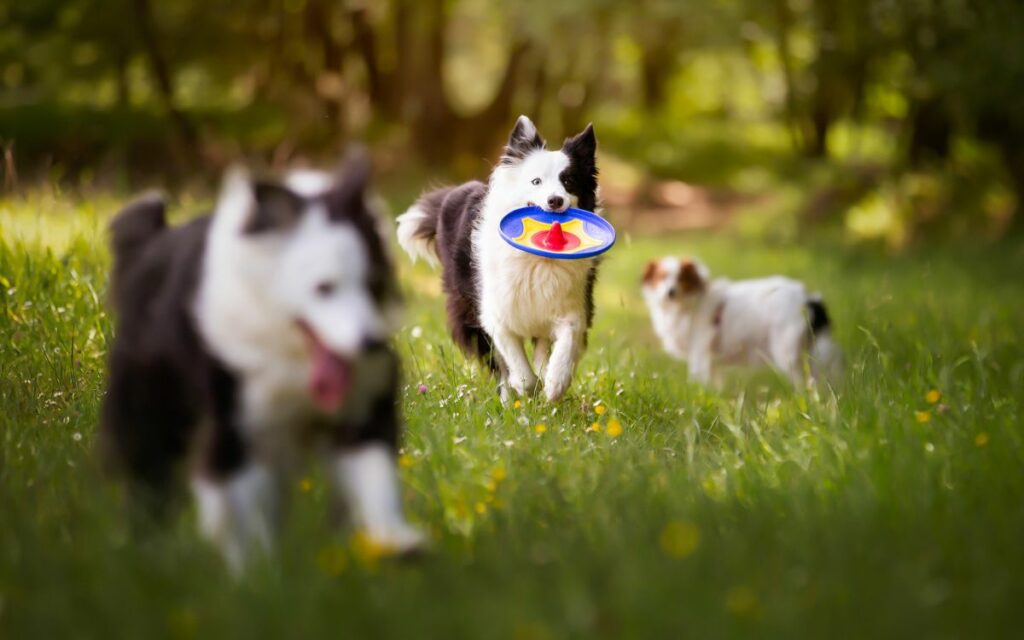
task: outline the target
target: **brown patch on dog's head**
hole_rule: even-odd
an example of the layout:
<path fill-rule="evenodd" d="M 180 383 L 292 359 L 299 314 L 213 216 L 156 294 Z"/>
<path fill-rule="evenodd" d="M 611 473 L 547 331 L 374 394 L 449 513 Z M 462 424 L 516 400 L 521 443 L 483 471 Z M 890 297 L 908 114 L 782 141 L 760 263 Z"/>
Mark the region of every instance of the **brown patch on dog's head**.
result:
<path fill-rule="evenodd" d="M 688 258 L 680 259 L 680 269 L 677 277 L 679 285 L 684 293 L 690 293 L 702 291 L 706 287 L 706 283 L 696 262 Z"/>
<path fill-rule="evenodd" d="M 644 285 L 654 285 L 664 274 L 661 264 L 659 260 L 652 260 L 647 263 L 643 276 L 642 281 Z"/>

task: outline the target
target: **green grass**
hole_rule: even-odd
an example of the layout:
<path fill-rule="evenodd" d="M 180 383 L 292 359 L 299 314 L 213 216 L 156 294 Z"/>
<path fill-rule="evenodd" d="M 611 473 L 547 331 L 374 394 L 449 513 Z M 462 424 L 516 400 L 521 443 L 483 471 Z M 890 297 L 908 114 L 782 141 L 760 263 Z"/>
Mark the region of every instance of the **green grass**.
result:
<path fill-rule="evenodd" d="M 116 486 L 99 476 L 92 454 L 111 322 L 104 306 L 107 259 L 102 225 L 109 203 L 78 205 L 58 199 L 0 203 L 0 637 L 456 637 L 519 638 L 606 637 L 981 637 L 1013 634 L 1024 618 L 1024 478 L 1022 302 L 1020 283 L 1024 252 L 1019 248 L 945 250 L 892 257 L 828 246 L 769 245 L 722 236 L 623 238 L 603 267 L 591 344 L 569 396 L 556 406 L 530 400 L 517 409 L 500 405 L 489 382 L 455 353 L 445 331 L 436 274 L 400 261 L 409 301 L 405 328 L 396 339 L 406 365 L 402 401 L 408 422 L 402 459 L 408 510 L 434 538 L 434 553 L 413 563 L 375 562 L 326 524 L 327 490 L 318 471 L 296 479 L 292 516 L 275 558 L 258 562 L 243 581 L 230 580 L 213 551 L 195 535 L 190 509 L 157 534 L 132 535 Z M 700 254 L 716 271 L 738 277 L 778 271 L 802 278 L 826 295 L 849 366 L 845 381 L 817 397 L 793 393 L 771 375 L 738 376 L 720 393 L 687 384 L 683 368 L 658 352 L 636 287 L 647 258 L 671 252 Z M 621 423 L 621 436 L 608 435 L 611 422 Z"/>

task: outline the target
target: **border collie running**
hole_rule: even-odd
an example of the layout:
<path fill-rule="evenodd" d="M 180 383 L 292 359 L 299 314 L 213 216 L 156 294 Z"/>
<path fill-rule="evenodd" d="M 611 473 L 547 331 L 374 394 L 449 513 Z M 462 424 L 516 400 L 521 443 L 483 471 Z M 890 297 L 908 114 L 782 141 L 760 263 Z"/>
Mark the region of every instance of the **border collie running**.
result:
<path fill-rule="evenodd" d="M 391 266 L 374 215 L 366 204 L 370 165 L 365 155 L 355 154 L 338 175 L 308 171 L 293 172 L 283 181 L 254 181 L 241 169 L 229 170 L 213 214 L 172 229 L 167 225 L 163 200 L 154 195 L 129 204 L 111 224 L 113 250 L 112 301 L 119 318 L 109 363 L 109 384 L 103 407 L 103 441 L 106 451 L 133 481 L 134 494 L 158 509 L 169 499 L 180 463 L 189 458 L 201 532 L 220 547 L 232 569 L 241 570 L 251 550 L 270 547 L 289 476 L 300 456 L 314 444 L 327 460 L 330 479 L 354 521 L 375 543 L 398 553 L 419 547 L 422 535 L 405 522 L 401 509 L 395 458 L 400 420 L 397 407 L 398 361 L 386 342 L 397 297 Z"/>
<path fill-rule="evenodd" d="M 838 377 L 841 366 L 841 352 L 830 336 L 830 320 L 824 303 L 818 295 L 808 293 L 803 283 L 782 276 L 736 281 L 720 278 L 712 280 L 708 268 L 696 259 L 667 257 L 648 263 L 643 278 L 643 296 L 650 312 L 653 326 L 665 350 L 674 357 L 686 361 L 691 379 L 702 384 L 717 382 L 719 364 L 771 365 L 784 374 L 799 388 L 805 381 L 804 355 L 808 355 L 812 378 Z"/>
<path fill-rule="evenodd" d="M 508 400 L 510 386 L 520 396 L 534 391 L 540 375 L 546 397 L 552 402 L 560 398 L 570 386 L 575 367 L 582 355 L 593 316 L 593 292 L 599 259 L 561 260 L 548 259 L 517 250 L 504 242 L 499 235 L 499 221 L 512 209 L 534 205 L 559 213 L 572 206 L 595 212 L 598 205 L 595 135 L 592 126 L 565 141 L 560 150 L 549 151 L 530 118 L 520 116 L 488 184 L 474 181 L 425 193 L 398 221 L 398 242 L 414 260 L 420 256 L 434 264 L 440 259 L 450 329 L 456 343 L 469 355 L 481 357 L 498 377 L 502 400 Z M 533 369 L 524 348 L 526 339 L 534 341 Z"/>

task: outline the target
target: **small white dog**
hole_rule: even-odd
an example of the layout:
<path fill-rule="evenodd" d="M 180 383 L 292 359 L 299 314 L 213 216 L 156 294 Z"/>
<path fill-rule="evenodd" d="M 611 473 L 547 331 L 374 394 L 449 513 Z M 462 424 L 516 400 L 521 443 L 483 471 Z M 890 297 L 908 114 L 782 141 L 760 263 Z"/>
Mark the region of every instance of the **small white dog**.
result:
<path fill-rule="evenodd" d="M 840 351 L 830 337 L 830 322 L 826 308 L 820 297 L 808 293 L 802 282 L 779 276 L 733 282 L 725 278 L 711 280 L 708 268 L 697 260 L 667 257 L 648 263 L 643 278 L 643 295 L 650 312 L 654 329 L 668 354 L 687 362 L 691 379 L 701 383 L 718 382 L 718 365 L 769 365 L 784 373 L 797 387 L 806 382 L 803 363 L 805 353 L 809 356 L 811 379 L 836 373 L 840 365 Z"/>

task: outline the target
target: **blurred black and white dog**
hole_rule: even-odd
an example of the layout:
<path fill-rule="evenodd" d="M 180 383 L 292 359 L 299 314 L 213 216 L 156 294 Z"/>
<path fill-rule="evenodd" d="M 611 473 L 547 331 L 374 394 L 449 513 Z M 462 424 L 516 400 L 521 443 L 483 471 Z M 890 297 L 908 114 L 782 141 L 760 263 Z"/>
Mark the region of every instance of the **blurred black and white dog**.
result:
<path fill-rule="evenodd" d="M 594 310 L 592 296 L 597 273 L 598 259 L 554 260 L 522 252 L 506 244 L 499 235 L 499 222 L 508 211 L 533 204 L 558 213 L 572 206 L 595 212 L 598 205 L 595 135 L 592 126 L 565 141 L 559 150 L 549 151 L 530 118 L 520 116 L 488 184 L 471 182 L 426 193 L 398 220 L 398 242 L 415 261 L 418 256 L 442 265 L 450 330 L 456 343 L 469 355 L 481 357 L 499 377 L 501 397 L 507 400 L 509 387 L 520 395 L 532 392 L 541 376 L 547 399 L 558 400 L 570 386 L 576 364 L 583 353 Z M 533 370 L 525 349 L 525 341 L 534 341 Z"/>
<path fill-rule="evenodd" d="M 830 335 L 830 320 L 824 303 L 818 295 L 808 293 L 803 283 L 782 276 L 736 281 L 720 278 L 712 280 L 708 268 L 696 259 L 665 257 L 647 264 L 643 277 L 642 292 L 656 333 L 668 354 L 687 362 L 691 379 L 702 384 L 716 381 L 720 365 L 770 365 L 787 376 L 799 388 L 805 381 L 804 356 L 808 356 L 812 378 L 838 376 L 842 355 Z"/>
<path fill-rule="evenodd" d="M 409 551 L 422 543 L 421 534 L 405 522 L 401 508 L 395 458 L 400 419 L 397 406 L 398 360 L 387 344 L 398 300 L 390 262 L 368 201 L 369 161 L 357 153 L 338 174 L 305 171 L 289 173 L 283 181 L 255 181 L 241 168 L 228 171 L 213 214 L 172 229 L 166 223 L 164 202 L 156 195 L 129 204 L 111 224 L 113 250 L 112 301 L 118 317 L 103 413 L 103 443 L 108 454 L 129 475 L 137 492 L 162 506 L 187 458 L 202 532 L 221 548 L 232 569 L 241 569 L 252 549 L 271 545 L 290 470 L 312 446 L 325 457 L 331 482 L 354 522 L 375 542 L 393 551 Z"/>

